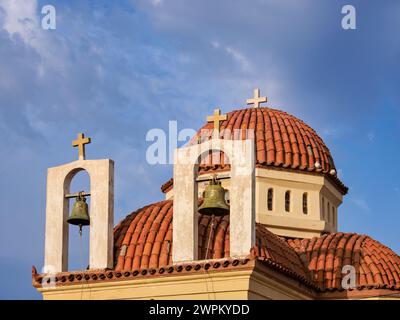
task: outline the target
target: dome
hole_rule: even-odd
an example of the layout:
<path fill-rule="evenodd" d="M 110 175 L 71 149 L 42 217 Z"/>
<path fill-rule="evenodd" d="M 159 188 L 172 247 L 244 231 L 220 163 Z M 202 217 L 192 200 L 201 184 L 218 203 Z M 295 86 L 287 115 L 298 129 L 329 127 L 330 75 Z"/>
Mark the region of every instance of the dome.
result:
<path fill-rule="evenodd" d="M 390 249 L 368 236 L 352 233 L 340 233 L 340 232 L 309 239 L 291 239 L 287 241 L 290 246 L 296 250 L 296 251 L 306 264 L 312 275 L 313 280 L 317 282 L 319 287 L 332 290 L 341 288 L 342 274 L 342 267 L 346 265 L 350 265 L 354 267 L 357 275 L 356 283 L 358 289 L 368 288 L 385 289 L 400 289 L 400 257 Z"/>
<path fill-rule="evenodd" d="M 245 135 L 245 129 L 254 130 L 254 136 L 256 148 L 256 166 L 267 168 L 273 167 L 304 172 L 312 172 L 326 175 L 339 189 L 345 195 L 348 190 L 337 177 L 335 165 L 331 154 L 328 148 L 323 141 L 313 129 L 301 120 L 285 112 L 265 107 L 236 110 L 226 113 L 227 119 L 220 122 L 220 138 L 225 139 L 242 139 Z M 190 145 L 203 141 L 211 139 L 212 135 L 213 123 L 209 122 L 204 125 L 191 140 Z M 224 164 L 223 156 L 220 163 L 216 164 L 212 162 L 212 157 L 205 157 L 201 163 L 199 171 L 204 172 L 210 170 L 228 170 L 229 166 Z M 161 187 L 163 192 L 167 191 L 172 185 L 172 179 Z"/>
<path fill-rule="evenodd" d="M 354 265 L 357 275 L 357 289 L 363 289 L 381 288 L 400 290 L 400 257 L 390 249 L 368 236 L 351 233 L 334 233 L 310 239 L 287 239 L 276 235 L 269 231 L 262 224 L 256 224 L 256 244 L 249 253 L 249 259 L 256 259 L 301 282 L 312 285 L 320 291 L 341 289 L 342 267 L 346 265 Z M 130 214 L 115 227 L 114 234 L 114 267 L 117 272 L 147 270 L 164 270 L 167 265 L 172 266 L 172 230 L 173 204 L 172 200 L 166 200 L 149 205 Z M 199 253 L 203 260 L 208 249 L 208 259 L 229 258 L 229 215 L 216 218 L 217 222 L 214 226 L 214 231 L 210 233 L 210 220 L 209 216 L 199 215 Z"/>

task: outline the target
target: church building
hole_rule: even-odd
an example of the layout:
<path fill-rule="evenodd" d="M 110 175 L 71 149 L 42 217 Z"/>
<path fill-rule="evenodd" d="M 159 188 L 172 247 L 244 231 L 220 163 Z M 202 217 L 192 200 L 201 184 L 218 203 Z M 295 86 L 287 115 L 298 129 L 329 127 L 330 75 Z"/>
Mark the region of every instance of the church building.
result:
<path fill-rule="evenodd" d="M 340 232 L 340 219 L 345 215 L 339 208 L 348 190 L 338 176 L 333 157 L 325 143 L 312 128 L 301 120 L 285 112 L 264 106 L 266 100 L 256 88 L 253 98 L 247 100 L 247 107 L 222 114 L 218 108 L 187 145 L 175 150 L 172 178 L 161 186 L 165 199 L 135 210 L 114 226 L 114 162 L 110 159 L 86 160 L 84 146 L 91 141 L 81 133 L 73 144 L 79 148 L 79 160 L 48 169 L 47 182 L 44 274 L 32 267 L 32 283 L 45 299 L 337 299 L 400 299 L 400 257 L 389 248 L 365 234 Z M 89 249 L 89 267 L 85 270 L 68 270 L 68 233 L 71 223 L 90 230 Z M 70 194 L 70 184 L 76 173 L 84 169 L 90 177 L 90 190 L 76 194 Z M 70 199 L 76 199 L 71 211 L 69 205 Z M 86 203 L 86 197 L 90 197 L 90 209 Z"/>

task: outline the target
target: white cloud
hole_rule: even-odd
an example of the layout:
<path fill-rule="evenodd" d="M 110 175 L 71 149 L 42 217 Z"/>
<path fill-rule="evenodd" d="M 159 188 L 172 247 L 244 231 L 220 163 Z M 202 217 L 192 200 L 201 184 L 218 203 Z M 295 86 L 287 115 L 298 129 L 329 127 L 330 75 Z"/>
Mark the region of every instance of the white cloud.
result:
<path fill-rule="evenodd" d="M 373 142 L 375 139 L 375 134 L 371 132 L 367 134 L 367 139 L 368 137 L 369 142 Z"/>
<path fill-rule="evenodd" d="M 338 137 L 340 132 L 339 131 L 337 128 L 331 127 L 326 127 L 321 130 L 321 134 L 325 137 L 334 137 L 332 138 Z"/>
<path fill-rule="evenodd" d="M 355 205 L 364 211 L 369 212 L 370 210 L 370 208 L 368 204 L 364 199 L 356 197 L 354 197 L 350 199 Z"/>
<path fill-rule="evenodd" d="M 151 0 L 152 5 L 156 7 L 157 7 L 163 4 L 165 2 L 162 0 Z"/>
<path fill-rule="evenodd" d="M 8 33 L 11 39 L 18 37 L 28 46 L 36 51 L 42 59 L 41 63 L 36 65 L 37 77 L 42 78 L 44 73 L 53 70 L 65 72 L 66 68 L 65 62 L 66 60 L 66 49 L 62 44 L 60 35 L 51 31 L 43 30 L 41 26 L 41 16 L 39 12 L 37 0 L 32 0 L 28 1 L 22 0 L 0 0 L 0 9 L 2 9 L 5 15 L 3 23 L 0 27 Z"/>
<path fill-rule="evenodd" d="M 27 1 L 21 0 L 2 0 L 0 4 L 1 8 L 4 10 L 5 14 L 3 29 L 7 31 L 10 35 L 19 34 L 24 41 L 31 43 L 36 41 L 36 34 L 35 30 L 39 25 L 38 18 L 36 14 L 37 4 L 36 0 Z"/>
<path fill-rule="evenodd" d="M 220 43 L 217 41 L 211 41 L 211 45 L 215 48 L 219 48 L 220 47 Z"/>
<path fill-rule="evenodd" d="M 251 65 L 249 61 L 245 56 L 243 53 L 242 53 L 237 49 L 228 46 L 227 48 L 226 46 L 226 52 L 232 56 L 239 64 L 240 65 L 242 70 L 245 71 L 249 71 L 251 66 Z"/>
<path fill-rule="evenodd" d="M 246 71 L 244 72 L 250 71 L 251 67 L 251 64 L 248 58 L 239 50 L 238 49 L 231 46 L 222 46 L 220 42 L 216 40 L 214 40 L 210 42 L 211 46 L 215 49 L 221 49 L 225 51 L 236 63 L 238 63 L 242 71 Z"/>

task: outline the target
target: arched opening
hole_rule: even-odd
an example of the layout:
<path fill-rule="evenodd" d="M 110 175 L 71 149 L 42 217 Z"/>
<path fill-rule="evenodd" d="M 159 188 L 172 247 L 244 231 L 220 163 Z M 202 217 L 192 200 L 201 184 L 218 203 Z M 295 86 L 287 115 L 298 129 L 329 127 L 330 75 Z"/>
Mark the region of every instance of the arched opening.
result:
<path fill-rule="evenodd" d="M 82 238 L 79 232 L 79 226 L 69 224 L 68 258 L 68 270 L 74 271 L 79 270 L 86 270 L 89 265 L 89 249 L 90 227 L 85 225 L 82 229 Z M 83 191 L 86 193 L 90 193 L 90 178 L 88 174 L 85 170 L 76 170 L 69 175 L 72 175 L 72 180 L 69 186 L 65 186 L 66 195 L 68 194 L 73 195 Z M 68 216 L 70 216 L 77 198 L 69 198 L 68 212 Z M 85 197 L 88 206 L 90 216 L 90 196 Z"/>
<path fill-rule="evenodd" d="M 302 203 L 303 213 L 304 214 L 308 214 L 308 195 L 305 191 L 305 193 L 303 193 Z"/>
<path fill-rule="evenodd" d="M 204 152 L 199 156 L 198 161 L 198 165 L 199 169 L 198 170 L 199 174 L 202 174 L 208 172 L 206 171 L 215 170 L 229 170 L 230 168 L 230 162 L 229 158 L 223 151 L 217 150 L 209 150 Z"/>
<path fill-rule="evenodd" d="M 228 254 L 229 232 L 229 213 L 223 214 L 201 214 L 199 211 L 198 219 L 198 260 L 204 260 L 222 258 Z M 223 199 L 228 206 L 230 205 L 229 180 L 226 175 L 222 178 L 220 173 L 228 172 L 230 168 L 229 163 L 229 157 L 223 151 L 212 149 L 204 152 L 198 157 L 195 168 L 195 179 L 198 181 L 195 184 L 196 191 L 199 196 L 199 208 L 205 199 L 205 190 L 213 178 L 217 178 L 224 190 Z"/>
<path fill-rule="evenodd" d="M 285 194 L 285 210 L 286 212 L 290 212 L 291 208 L 291 193 L 290 191 L 286 191 Z"/>
<path fill-rule="evenodd" d="M 270 211 L 274 210 L 273 209 L 273 189 L 271 188 L 268 189 L 267 198 L 267 209 Z"/>
<path fill-rule="evenodd" d="M 221 201 L 226 207 L 222 209 L 222 214 L 230 213 L 229 233 L 236 235 L 229 238 L 229 253 L 233 256 L 243 256 L 248 255 L 249 249 L 253 247 L 255 242 L 255 218 L 256 214 L 255 207 L 255 173 L 254 142 L 250 140 L 237 141 L 221 139 L 213 139 L 202 144 L 175 150 L 176 160 L 174 164 L 174 205 L 173 234 L 172 261 L 179 262 L 198 259 L 198 236 L 199 220 L 198 193 L 197 183 L 211 178 L 214 173 L 218 174 L 217 179 L 227 181 L 230 192 L 230 207 L 226 206 L 225 201 Z M 211 149 L 222 151 L 228 156 L 232 167 L 228 170 L 212 170 L 198 176 L 198 161 L 201 155 Z M 211 210 L 204 211 L 204 205 L 201 211 L 209 215 Z M 214 232 L 215 240 L 220 239 Z M 217 189 L 215 193 L 222 193 Z"/>

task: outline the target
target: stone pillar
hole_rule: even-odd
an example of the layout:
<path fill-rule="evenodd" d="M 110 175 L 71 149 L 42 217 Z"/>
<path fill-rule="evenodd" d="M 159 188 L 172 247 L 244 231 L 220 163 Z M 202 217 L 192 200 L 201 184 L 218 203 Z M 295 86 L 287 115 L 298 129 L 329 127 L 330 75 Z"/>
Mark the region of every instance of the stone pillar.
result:
<path fill-rule="evenodd" d="M 255 159 L 254 140 L 232 140 L 231 159 L 230 206 L 230 257 L 242 257 L 248 255 L 251 249 L 255 244 Z"/>
<path fill-rule="evenodd" d="M 235 140 L 213 139 L 203 143 L 175 150 L 174 166 L 173 231 L 173 263 L 196 260 L 198 259 L 198 215 L 197 211 L 198 203 L 197 185 L 196 180 L 198 163 L 201 155 L 210 150 L 216 150 L 223 151 L 228 158 L 231 165 L 230 180 L 230 251 L 232 257 L 249 255 L 251 247 L 255 245 L 255 167 L 254 140 Z"/>
<path fill-rule="evenodd" d="M 197 184 L 195 180 L 195 164 L 190 162 L 192 158 L 192 148 L 175 149 L 175 159 L 190 160 L 188 161 L 182 161 L 178 164 L 174 161 L 174 176 L 173 218 L 173 262 L 188 261 L 196 260 L 198 256 L 198 199 Z"/>
<path fill-rule="evenodd" d="M 113 268 L 113 246 L 114 202 L 114 164 L 113 160 L 107 159 L 102 160 L 80 160 L 56 167 L 48 168 L 47 185 L 46 209 L 45 254 L 45 268 L 50 269 L 54 272 L 68 271 L 68 226 L 67 219 L 69 215 L 69 201 L 64 196 L 70 192 L 70 184 L 74 176 L 80 171 L 86 170 L 90 178 L 91 198 L 89 211 L 90 217 L 90 244 L 89 261 L 90 269 Z"/>

